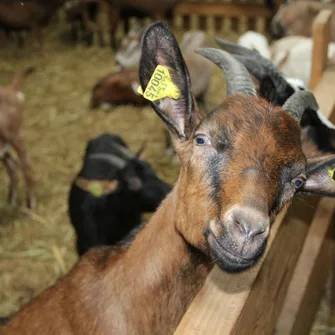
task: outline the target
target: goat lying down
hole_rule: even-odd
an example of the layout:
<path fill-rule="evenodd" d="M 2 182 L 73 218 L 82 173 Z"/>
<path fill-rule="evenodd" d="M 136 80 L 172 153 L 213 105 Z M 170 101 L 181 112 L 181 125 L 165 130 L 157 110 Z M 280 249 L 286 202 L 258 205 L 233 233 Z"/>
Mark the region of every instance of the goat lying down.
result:
<path fill-rule="evenodd" d="M 105 76 L 93 86 L 90 107 L 95 108 L 101 107 L 107 109 L 112 105 L 133 104 L 131 105 L 140 106 L 146 105 L 149 103 L 136 91 L 139 85 L 138 70 L 132 69 L 123 69 L 109 73 Z"/>
<path fill-rule="evenodd" d="M 303 83 L 298 79 L 285 77 L 281 71 L 269 60 L 265 58 L 258 52 L 222 39 L 217 39 L 218 44 L 225 50 L 231 52 L 237 60 L 239 60 L 248 70 L 251 74 L 255 76 L 260 83 L 259 94 L 274 104 L 282 107 L 286 101 L 297 91 L 306 89 Z M 304 152 L 309 156 L 316 156 L 322 153 L 335 153 L 335 126 L 325 117 L 316 105 L 314 109 L 310 108 L 303 113 L 300 123 L 301 129 L 301 138 Z"/>
<path fill-rule="evenodd" d="M 35 204 L 35 200 L 33 194 L 33 175 L 31 166 L 28 160 L 23 133 L 24 94 L 22 92 L 24 81 L 27 76 L 34 71 L 34 67 L 29 67 L 16 75 L 11 85 L 7 87 L 0 87 L 0 157 L 7 171 L 10 181 L 8 201 L 11 205 L 15 204 L 17 200 L 18 176 L 17 167 L 19 166 L 10 153 L 9 148 L 13 147 L 17 154 L 20 161 L 23 174 L 26 186 L 26 197 L 28 208 L 34 208 Z"/>
<path fill-rule="evenodd" d="M 137 229 L 141 223 L 141 215 L 145 212 L 154 212 L 160 203 L 171 190 L 169 185 L 157 177 L 156 173 L 146 161 L 140 159 L 141 149 L 135 156 L 128 150 L 126 144 L 119 136 L 106 133 L 90 140 L 87 145 L 82 167 L 72 184 L 69 197 L 69 214 L 77 235 L 77 250 L 80 256 L 90 248 L 99 245 L 113 245 L 128 237 L 132 230 Z"/>
<path fill-rule="evenodd" d="M 292 94 L 280 108 L 258 96 L 254 85 L 246 68 L 227 52 L 213 48 L 199 49 L 198 53 L 213 61 L 223 71 L 226 82 L 226 99 L 205 117 L 200 113 L 192 93 L 189 74 L 175 37 L 165 24 L 158 22 L 149 26 L 143 36 L 141 57 L 139 70 L 141 87 L 146 90 L 151 77 L 158 65 L 169 70 L 178 95 L 173 98 L 166 96 L 150 103 L 152 107 L 169 129 L 181 165 L 179 178 L 173 189 L 144 228 L 138 233 L 130 245 L 119 248 L 96 248 L 86 253 L 72 271 L 54 286 L 48 289 L 19 312 L 2 330 L 2 334 L 45 334 L 46 326 L 48 334 L 133 334 L 172 334 L 215 263 L 224 271 L 239 272 L 250 268 L 258 261 L 265 249 L 272 223 L 283 206 L 288 205 L 295 196 L 312 193 L 335 197 L 335 185 L 332 172 L 335 167 L 335 155 L 328 155 L 309 160 L 303 152 L 300 139 L 300 118 L 307 109 L 317 110 L 317 103 L 312 93 L 307 91 L 299 91 Z"/>

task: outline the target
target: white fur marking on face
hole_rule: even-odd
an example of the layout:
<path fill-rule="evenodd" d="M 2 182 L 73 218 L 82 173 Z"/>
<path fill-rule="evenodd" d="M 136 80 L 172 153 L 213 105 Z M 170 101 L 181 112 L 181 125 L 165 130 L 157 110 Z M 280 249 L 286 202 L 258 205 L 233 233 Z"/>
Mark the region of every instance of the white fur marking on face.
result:
<path fill-rule="evenodd" d="M 108 110 L 112 108 L 112 105 L 111 104 L 107 102 L 104 102 L 100 105 L 101 109 L 106 110 Z"/>
<path fill-rule="evenodd" d="M 131 84 L 132 89 L 136 95 L 140 95 L 137 90 L 138 90 L 139 85 L 140 84 L 135 81 L 134 80 Z"/>
<path fill-rule="evenodd" d="M 23 102 L 25 98 L 24 94 L 21 92 L 17 92 L 17 94 L 16 95 L 19 100 Z"/>
<path fill-rule="evenodd" d="M 335 129 L 335 125 L 330 122 L 323 114 L 320 110 L 317 110 L 316 112 L 321 122 L 326 126 L 331 129 Z"/>
<path fill-rule="evenodd" d="M 285 77 L 286 81 L 291 85 L 295 92 L 301 90 L 306 90 L 306 87 L 303 81 L 300 79 L 299 78 Z"/>

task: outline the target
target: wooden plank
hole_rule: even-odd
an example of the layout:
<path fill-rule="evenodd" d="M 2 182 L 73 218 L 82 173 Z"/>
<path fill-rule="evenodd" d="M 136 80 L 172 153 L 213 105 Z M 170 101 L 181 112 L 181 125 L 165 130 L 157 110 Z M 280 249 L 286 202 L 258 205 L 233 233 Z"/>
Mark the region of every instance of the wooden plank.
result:
<path fill-rule="evenodd" d="M 207 279 L 204 286 L 192 303 L 176 331 L 175 335 L 201 335 L 209 334 L 213 335 L 234 334 L 270 334 L 259 330 L 262 329 L 274 329 L 276 316 L 280 309 L 290 279 L 308 231 L 308 223 L 312 220 L 318 198 L 312 197 L 302 202 L 297 199 L 289 210 L 289 215 L 285 216 L 284 210 L 271 228 L 271 236 L 265 257 L 253 268 L 243 273 L 237 274 L 227 274 L 215 267 Z"/>
<path fill-rule="evenodd" d="M 327 62 L 328 54 L 328 47 L 330 40 L 330 24 L 331 20 L 332 12 L 331 10 L 322 10 L 315 19 L 313 23 L 313 40 L 312 61 L 311 76 L 309 86 L 312 91 L 315 88 L 319 82 L 321 78 Z"/>
<path fill-rule="evenodd" d="M 333 215 L 335 204 L 334 199 L 322 199 L 317 214 L 317 218 L 312 225 L 296 268 L 285 299 L 282 310 L 277 322 L 275 335 L 280 335 L 307 334 L 311 328 L 314 316 L 319 304 L 328 275 L 331 268 L 332 249 L 331 236 L 333 229 L 331 217 Z M 335 121 L 335 63 L 328 66 L 323 74 L 322 79 L 314 91 L 321 110 L 324 115 L 333 122 Z"/>
<path fill-rule="evenodd" d="M 307 237 L 300 257 L 287 293 L 283 308 L 277 322 L 274 334 L 279 335 L 307 334 L 309 333 L 328 277 L 331 269 L 332 249 L 333 244 L 332 239 L 334 223 L 334 215 L 335 211 L 334 204 L 334 199 L 326 198 L 321 200 Z"/>
<path fill-rule="evenodd" d="M 266 18 L 271 19 L 272 15 L 271 11 L 263 5 L 255 4 L 244 4 L 222 3 L 179 3 L 174 10 L 174 15 L 186 15 L 195 14 L 205 16 L 211 16 L 220 17 L 224 16 L 231 17 L 238 17 L 242 16 L 251 17 L 256 17 L 260 16 Z"/>
<path fill-rule="evenodd" d="M 335 87 L 334 82 L 335 84 L 335 63 L 328 66 L 327 67 L 323 74 L 322 79 L 314 91 L 315 96 L 318 102 L 320 109 L 326 118 L 335 124 L 335 113 L 332 112 L 335 110 Z"/>

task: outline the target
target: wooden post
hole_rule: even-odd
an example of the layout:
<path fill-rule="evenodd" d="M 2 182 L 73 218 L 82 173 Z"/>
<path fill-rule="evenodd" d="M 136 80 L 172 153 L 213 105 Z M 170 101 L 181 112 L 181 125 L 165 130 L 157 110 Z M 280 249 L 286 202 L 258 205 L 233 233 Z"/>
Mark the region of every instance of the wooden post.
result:
<path fill-rule="evenodd" d="M 313 44 L 312 59 L 311 76 L 309 86 L 310 89 L 313 90 L 319 82 L 326 65 L 328 57 L 328 47 L 330 40 L 330 24 L 331 20 L 332 12 L 331 10 L 322 10 L 315 19 L 313 23 Z"/>

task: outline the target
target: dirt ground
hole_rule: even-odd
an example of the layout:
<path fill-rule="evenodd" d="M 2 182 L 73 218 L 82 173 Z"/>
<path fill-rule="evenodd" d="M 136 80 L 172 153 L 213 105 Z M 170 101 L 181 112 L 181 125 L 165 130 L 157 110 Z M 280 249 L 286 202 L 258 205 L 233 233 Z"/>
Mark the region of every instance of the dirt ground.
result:
<path fill-rule="evenodd" d="M 147 140 L 147 147 L 145 157 L 165 180 L 172 183 L 177 179 L 178 169 L 164 153 L 164 141 L 163 124 L 150 107 L 139 108 L 131 106 L 116 107 L 109 111 L 99 110 L 90 110 L 88 106 L 91 88 L 97 80 L 114 68 L 114 59 L 112 51 L 108 48 L 90 47 L 70 44 L 65 38 L 66 30 L 63 26 L 60 32 L 58 25 L 47 30 L 47 40 L 44 57 L 40 57 L 38 46 L 33 43 L 23 50 L 11 42 L 0 45 L 0 85 L 5 85 L 11 82 L 15 72 L 29 65 L 36 65 L 36 71 L 27 79 L 24 91 L 26 98 L 24 128 L 27 148 L 37 184 L 36 189 L 37 207 L 34 213 L 26 210 L 24 200 L 24 186 L 21 178 L 19 197 L 21 203 L 13 209 L 6 204 L 8 181 L 4 168 L 0 165 L 0 259 L 0 317 L 5 317 L 13 313 L 34 296 L 53 283 L 73 266 L 78 259 L 74 249 L 75 235 L 67 214 L 67 200 L 70 184 L 81 165 L 81 160 L 87 141 L 91 138 L 106 131 L 122 136 L 134 153 Z M 211 85 L 209 105 L 213 107 L 222 100 L 224 82 L 220 72 L 216 71 Z M 328 303 L 324 298 L 312 334 L 326 334 L 325 322 Z M 234 36 L 220 36 L 234 40 Z"/>

